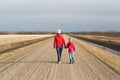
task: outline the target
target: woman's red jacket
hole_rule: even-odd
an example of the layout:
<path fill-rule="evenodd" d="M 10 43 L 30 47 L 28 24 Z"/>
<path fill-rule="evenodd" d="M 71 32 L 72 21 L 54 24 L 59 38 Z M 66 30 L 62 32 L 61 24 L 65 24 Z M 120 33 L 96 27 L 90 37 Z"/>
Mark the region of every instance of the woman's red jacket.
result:
<path fill-rule="evenodd" d="M 56 47 L 63 46 L 64 44 L 64 48 L 66 46 L 65 41 L 62 35 L 63 34 L 56 34 L 54 38 L 54 49 Z"/>

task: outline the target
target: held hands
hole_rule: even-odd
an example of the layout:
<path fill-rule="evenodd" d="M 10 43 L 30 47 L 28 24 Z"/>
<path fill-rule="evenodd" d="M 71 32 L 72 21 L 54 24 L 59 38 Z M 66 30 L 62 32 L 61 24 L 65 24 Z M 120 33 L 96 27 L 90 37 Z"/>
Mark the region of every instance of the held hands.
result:
<path fill-rule="evenodd" d="M 65 49 L 67 49 L 67 46 L 64 46 Z"/>

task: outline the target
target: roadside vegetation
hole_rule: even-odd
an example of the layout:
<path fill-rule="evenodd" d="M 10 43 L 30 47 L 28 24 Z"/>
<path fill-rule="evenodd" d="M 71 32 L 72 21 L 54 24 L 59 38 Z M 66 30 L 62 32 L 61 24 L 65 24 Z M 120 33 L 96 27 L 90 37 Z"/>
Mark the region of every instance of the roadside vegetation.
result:
<path fill-rule="evenodd" d="M 86 32 L 80 32 L 82 33 L 78 32 L 77 32 L 75 33 L 71 33 L 74 37 L 84 40 L 94 43 L 104 46 L 117 51 L 120 51 L 120 32 L 88 32 L 84 33 Z"/>

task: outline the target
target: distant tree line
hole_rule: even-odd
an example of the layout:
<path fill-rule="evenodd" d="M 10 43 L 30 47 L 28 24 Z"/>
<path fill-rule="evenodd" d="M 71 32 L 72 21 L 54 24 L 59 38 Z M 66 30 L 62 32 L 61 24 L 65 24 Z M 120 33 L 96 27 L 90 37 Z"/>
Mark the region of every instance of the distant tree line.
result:
<path fill-rule="evenodd" d="M 101 36 L 102 35 L 107 36 L 120 37 L 120 32 L 114 32 L 110 31 L 112 32 L 61 32 L 64 34 L 73 34 L 78 35 L 76 34 L 87 35 L 94 35 Z M 24 31 L 18 32 L 13 31 L 15 32 L 10 31 L 12 32 L 8 31 L 0 31 L 0 35 L 4 35 L 8 34 L 6 35 L 13 34 L 27 34 L 25 35 L 30 34 L 55 34 L 57 32 L 44 31 L 32 31 L 34 32 L 31 31 L 27 32 L 29 31 L 25 32 Z"/>
<path fill-rule="evenodd" d="M 94 35 L 101 36 L 101 35 L 114 37 L 120 37 L 120 32 L 72 32 L 69 34 L 74 34 L 78 35 L 76 34 L 87 35 Z"/>
<path fill-rule="evenodd" d="M 43 31 L 38 31 L 30 32 L 32 31 L 26 32 L 21 31 L 23 32 L 13 32 L 5 31 L 1 31 L 0 34 L 3 35 L 16 34 L 27 34 L 25 35 L 30 34 L 54 34 L 55 32 Z"/>

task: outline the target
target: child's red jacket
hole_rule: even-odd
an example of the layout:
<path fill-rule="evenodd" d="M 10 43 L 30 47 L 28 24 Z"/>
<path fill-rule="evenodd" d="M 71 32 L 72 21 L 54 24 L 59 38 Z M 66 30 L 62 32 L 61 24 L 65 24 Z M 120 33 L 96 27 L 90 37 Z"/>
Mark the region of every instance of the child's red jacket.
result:
<path fill-rule="evenodd" d="M 71 53 L 75 51 L 75 47 L 73 43 L 74 42 L 68 42 L 67 44 L 68 52 Z"/>
<path fill-rule="evenodd" d="M 57 47 L 65 45 L 63 46 L 66 47 L 64 38 L 63 38 L 62 34 L 56 34 L 56 36 L 54 38 L 54 48 Z"/>

